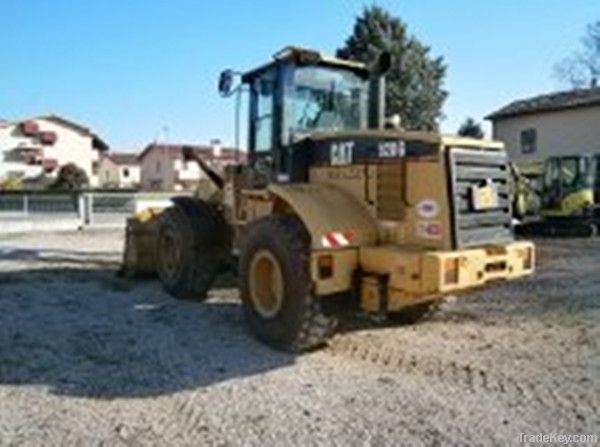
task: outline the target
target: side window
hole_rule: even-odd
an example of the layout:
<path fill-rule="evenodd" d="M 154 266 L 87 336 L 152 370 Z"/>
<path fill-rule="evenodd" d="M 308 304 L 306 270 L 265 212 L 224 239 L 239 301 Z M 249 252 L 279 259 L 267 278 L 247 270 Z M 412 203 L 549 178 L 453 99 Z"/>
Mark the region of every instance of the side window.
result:
<path fill-rule="evenodd" d="M 570 187 L 575 185 L 578 175 L 578 159 L 574 158 L 565 158 L 561 160 L 561 178 L 562 186 L 566 188 Z"/>
<path fill-rule="evenodd" d="M 529 129 L 522 130 L 520 135 L 521 149 L 523 154 L 529 154 L 537 152 L 537 133 L 536 129 L 531 128 Z"/>
<path fill-rule="evenodd" d="M 254 148 L 256 152 L 268 152 L 271 150 L 273 138 L 273 124 L 274 102 L 275 83 L 273 69 L 263 75 L 257 78 L 254 82 L 253 88 L 256 102 L 255 109 L 255 116 L 253 117 L 254 125 Z"/>

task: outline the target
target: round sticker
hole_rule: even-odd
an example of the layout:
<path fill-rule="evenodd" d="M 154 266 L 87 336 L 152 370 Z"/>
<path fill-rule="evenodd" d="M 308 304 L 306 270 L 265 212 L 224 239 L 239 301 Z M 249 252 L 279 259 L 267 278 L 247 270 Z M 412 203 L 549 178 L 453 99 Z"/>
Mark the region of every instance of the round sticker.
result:
<path fill-rule="evenodd" d="M 439 204 L 435 200 L 429 199 L 425 199 L 418 203 L 417 208 L 418 215 L 423 218 L 432 218 L 436 217 L 439 213 Z"/>

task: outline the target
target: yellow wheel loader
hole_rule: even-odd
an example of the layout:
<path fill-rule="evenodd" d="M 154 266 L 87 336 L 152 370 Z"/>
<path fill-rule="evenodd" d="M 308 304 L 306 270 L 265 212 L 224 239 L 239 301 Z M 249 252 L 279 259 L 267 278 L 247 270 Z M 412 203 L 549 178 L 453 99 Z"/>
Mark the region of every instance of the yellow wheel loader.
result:
<path fill-rule="evenodd" d="M 517 227 L 517 232 L 522 235 L 529 236 L 568 237 L 589 237 L 598 235 L 598 230 L 600 226 L 600 155 L 581 154 L 577 155 L 557 156 L 548 158 L 545 162 L 542 174 L 542 185 L 538 201 L 540 207 L 532 212 L 533 217 L 524 216 L 523 223 Z M 520 192 L 523 196 L 532 188 L 523 187 Z"/>
<path fill-rule="evenodd" d="M 203 299 L 220 270 L 236 258 L 241 297 L 248 324 L 258 338 L 274 347 L 296 351 L 316 348 L 335 332 L 337 311 L 352 309 L 387 317 L 422 316 L 445 295 L 458 294 L 497 280 L 513 280 L 533 273 L 535 252 L 531 242 L 514 241 L 509 187 L 510 171 L 502 143 L 385 128 L 384 80 L 391 61 L 386 53 L 370 66 L 326 56 L 314 51 L 290 47 L 276 54 L 271 62 L 241 75 L 242 86 L 249 91 L 249 164 L 229 168 L 221 178 L 204 165 L 204 169 L 219 190 L 210 199 L 180 198 L 157 218 L 156 270 L 166 290 L 179 298 Z M 232 70 L 223 72 L 219 84 L 223 96 L 232 93 Z M 136 245 L 136 232 L 130 231 L 127 244 Z"/>

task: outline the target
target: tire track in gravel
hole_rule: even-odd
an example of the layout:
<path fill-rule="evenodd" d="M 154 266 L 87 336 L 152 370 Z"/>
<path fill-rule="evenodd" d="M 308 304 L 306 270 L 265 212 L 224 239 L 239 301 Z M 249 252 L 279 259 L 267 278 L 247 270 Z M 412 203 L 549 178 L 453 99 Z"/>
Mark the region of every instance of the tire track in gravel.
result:
<path fill-rule="evenodd" d="M 210 423 L 210 434 L 208 428 L 210 415 L 203 400 L 205 384 L 194 384 L 194 377 L 197 376 L 198 362 L 189 351 L 178 349 L 161 349 L 159 353 L 159 363 L 169 377 L 169 381 L 179 381 L 179 387 L 183 390 L 175 393 L 169 398 L 169 407 L 155 423 L 152 428 L 153 434 L 166 444 L 203 445 L 202 439 L 214 441 L 215 437 L 225 443 L 225 434 L 217 427 Z M 157 324 L 161 329 L 162 343 L 166 346 L 178 346 L 182 343 L 181 336 L 174 328 L 189 326 L 190 322 L 184 310 L 179 307 L 167 305 L 162 309 L 161 321 Z M 211 341 L 204 347 L 210 350 L 208 346 L 219 342 Z M 189 386 L 195 386 L 197 389 L 185 390 Z M 208 311 L 204 317 L 211 319 Z M 208 376 L 205 380 L 210 383 Z"/>
<path fill-rule="evenodd" d="M 388 371 L 420 375 L 434 378 L 446 384 L 461 387 L 472 393 L 492 393 L 505 400 L 515 402 L 530 401 L 550 410 L 561 409 L 579 415 L 583 412 L 587 414 L 598 414 L 599 408 L 598 395 L 581 393 L 578 397 L 571 392 L 563 392 L 559 391 L 562 384 L 558 379 L 554 379 L 551 384 L 545 385 L 516 375 L 507 376 L 484 367 L 465 362 L 444 359 L 430 355 L 412 352 L 407 352 L 388 346 L 353 340 L 348 337 L 341 337 L 331 342 L 328 349 L 332 355 L 348 357 L 356 361 L 380 367 Z"/>

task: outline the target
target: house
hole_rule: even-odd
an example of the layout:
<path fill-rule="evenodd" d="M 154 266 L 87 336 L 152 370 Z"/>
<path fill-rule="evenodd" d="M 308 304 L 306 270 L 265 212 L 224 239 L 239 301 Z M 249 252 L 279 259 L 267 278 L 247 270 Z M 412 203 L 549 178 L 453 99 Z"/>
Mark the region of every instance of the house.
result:
<path fill-rule="evenodd" d="M 509 104 L 486 117 L 493 124 L 493 137 L 505 142 L 507 149 L 512 160 L 523 165 L 533 164 L 543 161 L 549 156 L 588 153 L 600 153 L 600 87 L 560 92 L 519 100 Z"/>
<path fill-rule="evenodd" d="M 62 165 L 74 163 L 85 171 L 90 181 L 90 186 L 97 186 L 98 182 L 95 170 L 101 154 L 108 149 L 108 145 L 99 137 L 88 128 L 65 118 L 55 115 L 47 115 L 14 122 L 0 121 L 0 179 L 11 178 L 27 181 L 44 177 L 54 177 Z"/>
<path fill-rule="evenodd" d="M 160 144 L 155 143 L 148 145 L 139 156 L 141 171 L 141 182 L 143 190 L 154 190 L 171 191 L 194 190 L 200 181 L 207 178 L 194 161 L 185 161 L 183 155 L 184 147 L 190 148 L 212 168 L 218 172 L 223 170 L 225 166 L 232 164 L 245 163 L 246 159 L 246 153 L 234 148 L 223 148 L 218 141 L 214 141 L 209 145 Z"/>
<path fill-rule="evenodd" d="M 126 188 L 131 189 L 139 187 L 141 182 L 141 172 L 137 154 L 131 153 L 122 153 L 108 152 L 101 156 L 98 166 L 98 174 L 99 186 L 105 188 Z"/>

